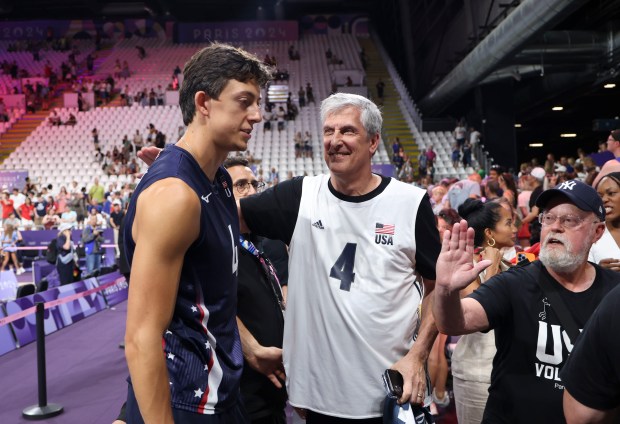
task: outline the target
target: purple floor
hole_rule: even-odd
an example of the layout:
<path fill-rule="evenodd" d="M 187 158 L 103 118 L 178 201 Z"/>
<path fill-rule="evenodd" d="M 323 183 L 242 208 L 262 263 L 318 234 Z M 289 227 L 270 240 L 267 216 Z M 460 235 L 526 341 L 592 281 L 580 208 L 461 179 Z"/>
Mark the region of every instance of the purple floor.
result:
<path fill-rule="evenodd" d="M 56 424 L 111 424 L 116 417 L 120 408 L 126 397 L 127 384 L 125 380 L 128 374 L 123 350 L 119 349 L 118 345 L 123 339 L 127 306 L 124 302 L 111 309 L 102 311 L 46 337 L 47 393 L 48 403 L 55 403 L 64 406 L 64 412 L 60 415 L 40 422 Z M 18 424 L 33 422 L 22 418 L 22 410 L 27 407 L 38 404 L 36 357 L 36 343 L 32 343 L 0 357 L 0 383 L 3 389 L 0 399 L 0 424 Z M 448 424 L 456 422 L 453 404 L 437 418 L 437 423 Z M 298 417 L 287 407 L 288 423 L 301 424 L 305 422 Z"/>
<path fill-rule="evenodd" d="M 126 314 L 126 301 L 116 306 L 114 310 L 105 310 L 46 337 L 47 367 L 47 393 L 48 403 L 56 403 L 64 406 L 64 411 L 61 415 L 41 421 L 46 423 L 63 424 L 109 424 L 113 421 L 126 397 L 127 384 L 125 380 L 128 374 L 123 350 L 119 349 L 118 345 L 123 339 Z M 0 381 L 3 389 L 0 398 L 0 424 L 12 424 L 33 422 L 22 418 L 22 410 L 26 407 L 38 404 L 36 356 L 36 342 L 0 357 Z"/>

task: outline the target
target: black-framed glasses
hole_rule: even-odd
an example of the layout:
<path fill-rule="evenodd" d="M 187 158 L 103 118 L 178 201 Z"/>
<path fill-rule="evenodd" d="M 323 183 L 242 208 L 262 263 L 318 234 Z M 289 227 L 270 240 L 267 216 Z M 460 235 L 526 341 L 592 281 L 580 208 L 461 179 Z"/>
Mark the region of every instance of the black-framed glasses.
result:
<path fill-rule="evenodd" d="M 586 222 L 586 219 L 576 215 L 563 215 L 559 216 L 547 213 L 541 213 L 538 217 L 539 222 L 544 226 L 549 226 L 554 224 L 559 218 L 560 224 L 563 228 L 570 229 L 578 227 L 581 223 Z M 597 223 L 601 221 L 591 221 L 591 223 Z"/>
<path fill-rule="evenodd" d="M 237 191 L 241 194 L 244 194 L 248 192 L 251 186 L 258 192 L 262 191 L 266 185 L 265 182 L 253 181 L 249 182 L 238 182 L 233 185 Z"/>

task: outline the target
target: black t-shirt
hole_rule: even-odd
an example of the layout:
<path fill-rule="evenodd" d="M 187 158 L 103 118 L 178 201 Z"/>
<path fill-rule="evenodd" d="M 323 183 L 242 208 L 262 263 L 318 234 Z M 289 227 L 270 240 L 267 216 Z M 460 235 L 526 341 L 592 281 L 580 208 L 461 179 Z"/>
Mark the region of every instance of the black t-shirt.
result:
<path fill-rule="evenodd" d="M 47 206 L 47 202 L 45 200 L 41 200 L 41 201 L 35 203 L 35 210 L 36 214 L 38 217 L 42 217 L 46 215 Z"/>
<path fill-rule="evenodd" d="M 534 220 L 530 222 L 529 227 L 531 236 L 530 237 L 530 244 L 534 244 L 540 241 L 541 225 L 538 219 L 534 219 Z M 532 210 L 539 195 L 544 191 L 542 185 L 539 185 L 533 190 L 528 203 L 530 211 Z"/>
<path fill-rule="evenodd" d="M 264 238 L 260 238 L 259 243 L 257 246 L 269 259 L 275 268 L 281 285 L 285 287 L 288 283 L 288 253 L 287 246 L 279 240 L 275 240 Z"/>
<path fill-rule="evenodd" d="M 561 377 L 567 390 L 579 402 L 593 409 L 606 410 L 620 407 L 620 287 L 617 287 L 607 295 L 589 321 L 579 338 L 568 361 L 562 370 Z M 620 416 L 614 421 L 620 423 Z"/>
<path fill-rule="evenodd" d="M 121 273 L 126 277 L 129 283 L 129 275 L 131 270 L 129 265 L 127 259 L 124 241 L 124 226 L 125 220 L 124 214 L 119 227 L 118 243 L 119 251 L 119 257 L 118 261 L 119 271 Z"/>
<path fill-rule="evenodd" d="M 110 212 L 110 219 L 113 221 L 117 228 L 120 227 L 121 222 L 124 216 L 124 211 L 120 210 L 119 212 L 115 212 L 115 211 Z"/>
<path fill-rule="evenodd" d="M 536 201 L 540 194 L 544 191 L 542 185 L 538 185 L 532 192 L 528 203 L 530 210 L 535 206 Z"/>
<path fill-rule="evenodd" d="M 483 306 L 490 324 L 490 328 L 495 330 L 497 352 L 494 359 L 489 396 L 484 414 L 484 423 L 565 423 L 562 406 L 563 383 L 558 375 L 572 348 L 571 342 L 539 286 L 540 272 L 546 272 L 539 260 L 524 267 L 515 267 L 492 278 L 470 295 Z M 620 283 L 620 274 L 595 266 L 596 276 L 591 288 L 577 294 L 568 290 L 551 278 L 577 325 L 581 329 L 606 294 Z"/>
<path fill-rule="evenodd" d="M 241 246 L 239 246 L 239 257 L 237 303 L 237 315 L 259 344 L 266 347 L 274 346 L 281 348 L 282 344 L 284 324 L 283 314 L 275 296 L 270 282 L 258 258 Z M 284 409 L 287 397 L 285 388 L 277 389 L 267 377 L 251 368 L 245 360 L 241 382 L 241 392 L 246 409 L 253 420 L 264 417 L 276 411 L 280 411 Z M 251 240 L 255 246 L 260 246 L 261 242 L 256 237 Z"/>
<path fill-rule="evenodd" d="M 241 199 L 240 204 L 245 222 L 252 232 L 268 238 L 280 240 L 289 245 L 295 228 L 300 206 L 302 191 L 303 177 L 297 177 L 282 182 L 259 194 Z M 435 225 L 428 225 L 434 223 L 435 219 L 430 202 L 426 194 L 419 206 L 416 219 L 415 236 L 418 245 L 425 248 L 416 249 L 416 270 L 426 279 L 435 280 L 435 267 L 441 246 L 439 242 L 438 232 Z M 342 200 L 350 202 L 362 202 L 370 200 L 383 192 L 392 179 L 383 176 L 380 185 L 371 192 L 361 196 L 348 196 L 336 191 L 328 181 L 328 187 L 332 194 Z"/>

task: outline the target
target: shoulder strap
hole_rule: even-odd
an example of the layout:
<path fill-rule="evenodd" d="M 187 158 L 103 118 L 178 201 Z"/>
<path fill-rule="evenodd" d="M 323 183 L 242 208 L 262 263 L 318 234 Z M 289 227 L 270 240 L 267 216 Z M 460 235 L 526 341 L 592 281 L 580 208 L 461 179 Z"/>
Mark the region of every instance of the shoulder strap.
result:
<path fill-rule="evenodd" d="M 551 281 L 551 277 L 544 267 L 541 271 L 539 280 L 540 286 L 550 303 L 554 312 L 574 345 L 579 334 L 579 330 L 577 325 L 567 308 L 559 293 L 555 284 Z"/>

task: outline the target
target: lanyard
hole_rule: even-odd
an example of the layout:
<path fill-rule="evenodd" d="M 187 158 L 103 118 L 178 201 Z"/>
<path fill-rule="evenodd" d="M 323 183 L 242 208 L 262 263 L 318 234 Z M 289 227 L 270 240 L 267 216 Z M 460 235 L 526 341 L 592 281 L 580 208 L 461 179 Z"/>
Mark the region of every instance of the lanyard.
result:
<path fill-rule="evenodd" d="M 283 296 L 278 276 L 272 264 L 254 244 L 249 240 L 240 235 L 239 240 L 242 247 L 256 257 L 259 261 L 265 273 L 272 291 L 282 312 L 285 308 L 283 301 Z"/>

